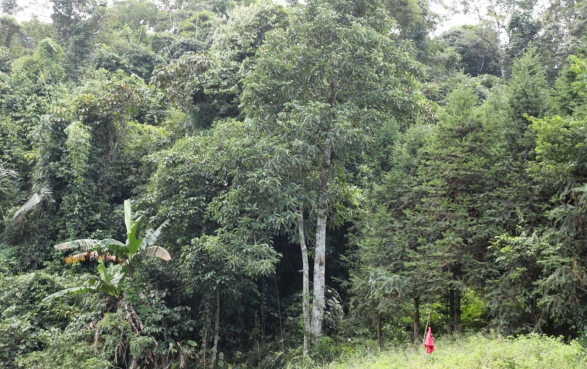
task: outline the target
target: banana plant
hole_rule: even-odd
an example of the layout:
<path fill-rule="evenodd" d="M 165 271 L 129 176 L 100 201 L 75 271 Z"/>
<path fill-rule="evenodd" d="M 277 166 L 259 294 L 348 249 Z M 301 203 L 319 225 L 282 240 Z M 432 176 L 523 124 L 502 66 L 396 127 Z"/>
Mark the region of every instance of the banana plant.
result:
<path fill-rule="evenodd" d="M 107 269 L 104 264 L 104 260 L 99 260 L 99 264 L 98 268 L 99 276 L 91 276 L 82 286 L 65 289 L 46 297 L 43 301 L 50 301 L 54 298 L 60 297 L 68 294 L 87 293 L 107 293 L 119 300 L 125 280 L 126 280 L 128 274 L 124 272 L 121 265 L 115 265 Z"/>
<path fill-rule="evenodd" d="M 125 243 L 112 239 L 97 240 L 93 239 L 83 239 L 61 243 L 54 246 L 56 250 L 80 249 L 84 252 L 64 258 L 67 263 L 73 263 L 85 260 L 99 260 L 98 271 L 99 275 L 90 277 L 82 286 L 63 290 L 46 297 L 43 301 L 48 301 L 67 294 L 86 293 L 106 293 L 118 299 L 126 281 L 132 278 L 140 256 L 157 257 L 166 261 L 171 261 L 171 256 L 164 248 L 154 245 L 158 239 L 163 228 L 168 224 L 167 220 L 156 229 L 148 229 L 142 238 L 139 237 L 138 229 L 141 218 L 135 219 L 132 212 L 130 201 L 126 199 L 124 206 L 125 223 L 127 231 L 127 239 Z M 105 261 L 110 261 L 118 264 L 106 268 Z"/>

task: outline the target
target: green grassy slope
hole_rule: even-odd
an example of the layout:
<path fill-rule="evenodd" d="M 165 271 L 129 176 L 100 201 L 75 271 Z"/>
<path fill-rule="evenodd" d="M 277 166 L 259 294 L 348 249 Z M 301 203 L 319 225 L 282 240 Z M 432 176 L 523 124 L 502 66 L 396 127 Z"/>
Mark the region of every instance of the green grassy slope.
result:
<path fill-rule="evenodd" d="M 567 343 L 555 338 L 537 335 L 522 336 L 515 338 L 490 337 L 478 335 L 457 339 L 448 337 L 436 340 L 436 351 L 429 356 L 423 346 L 418 348 L 413 347 L 393 348 L 376 352 L 372 352 L 357 350 L 350 355 L 337 362 L 326 364 L 315 364 L 313 368 L 346 369 L 362 368 L 381 369 L 404 368 L 509 368 L 546 368 L 550 369 L 555 368 L 587 368 L 586 358 L 584 349 L 575 341 Z"/>

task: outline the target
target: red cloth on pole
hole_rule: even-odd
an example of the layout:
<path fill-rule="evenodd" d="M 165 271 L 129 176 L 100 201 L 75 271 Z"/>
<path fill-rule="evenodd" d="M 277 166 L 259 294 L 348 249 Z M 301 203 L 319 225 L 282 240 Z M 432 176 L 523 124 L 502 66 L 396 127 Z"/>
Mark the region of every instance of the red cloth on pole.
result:
<path fill-rule="evenodd" d="M 431 331 L 431 327 L 429 327 L 429 329 L 427 333 L 426 339 L 424 344 L 426 348 L 428 354 L 431 354 L 434 350 L 435 352 L 435 347 L 432 334 Z"/>

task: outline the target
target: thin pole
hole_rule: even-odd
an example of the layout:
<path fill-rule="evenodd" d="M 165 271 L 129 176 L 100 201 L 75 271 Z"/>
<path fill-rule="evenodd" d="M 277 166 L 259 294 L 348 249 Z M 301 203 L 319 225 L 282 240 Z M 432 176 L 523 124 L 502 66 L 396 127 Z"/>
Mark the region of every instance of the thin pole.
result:
<path fill-rule="evenodd" d="M 428 303 L 429 310 L 429 314 L 427 320 L 426 327 L 424 333 L 424 337 L 423 344 L 425 344 L 426 338 L 426 337 L 428 330 L 430 320 L 431 310 L 430 306 Z"/>

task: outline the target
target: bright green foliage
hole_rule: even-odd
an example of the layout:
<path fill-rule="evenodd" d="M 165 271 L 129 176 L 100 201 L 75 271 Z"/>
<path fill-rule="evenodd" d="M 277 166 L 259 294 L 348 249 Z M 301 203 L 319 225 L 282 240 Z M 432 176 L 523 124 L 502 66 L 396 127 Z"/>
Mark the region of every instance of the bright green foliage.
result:
<path fill-rule="evenodd" d="M 504 157 L 504 148 L 500 128 L 492 126 L 492 122 L 485 123 L 479 114 L 483 111 L 476 107 L 477 98 L 469 89 L 457 89 L 447 97 L 447 105 L 439 116 L 439 125 L 425 160 L 418 170 L 417 202 L 409 214 L 408 222 L 415 222 L 421 226 L 414 232 L 417 236 L 418 251 L 421 256 L 419 277 L 428 283 L 429 293 L 449 291 L 450 315 L 455 332 L 460 330 L 460 298 L 466 286 L 473 286 L 482 282 L 484 255 L 488 242 L 507 219 L 507 212 L 496 207 L 501 205 L 497 190 L 504 185 L 504 168 L 497 165 Z M 505 216 L 505 220 L 497 215 Z"/>
<path fill-rule="evenodd" d="M 411 57 L 407 44 L 389 37 L 393 23 L 387 16 L 378 2 L 353 3 L 316 1 L 294 9 L 290 17 L 288 29 L 271 32 L 258 55 L 256 66 L 246 79 L 242 99 L 247 119 L 251 119 L 256 137 L 273 144 L 278 155 L 264 165 L 278 170 L 267 171 L 256 181 L 294 189 L 290 196 L 299 205 L 290 207 L 291 214 L 298 208 L 298 216 L 303 223 L 304 211 L 308 209 L 310 222 L 315 226 L 314 273 L 314 294 L 311 331 L 315 338 L 320 336 L 324 305 L 326 237 L 327 222 L 340 227 L 353 205 L 355 192 L 349 184 L 347 166 L 356 162 L 372 133 L 386 121 L 393 119 L 407 123 L 412 121 L 425 109 L 416 79 L 420 74 L 420 65 Z M 277 207 L 288 205 L 293 201 L 282 201 Z M 304 289 L 307 289 L 307 274 L 304 278 Z M 304 230 L 298 225 L 301 240 Z M 235 186 L 231 191 L 238 192 L 240 186 Z"/>
<path fill-rule="evenodd" d="M 489 248 L 495 236 L 504 231 L 512 231 L 521 220 L 531 222 L 533 210 L 530 199 L 537 198 L 527 183 L 528 179 L 519 163 L 519 147 L 517 125 L 507 126 L 508 110 L 503 89 L 498 85 L 490 91 L 484 103 L 480 104 L 477 96 L 471 88 L 457 88 L 447 98 L 446 105 L 440 112 L 438 125 L 434 127 L 416 127 L 395 139 L 390 161 L 383 166 L 379 176 L 366 178 L 370 183 L 366 210 L 358 219 L 354 241 L 359 250 L 349 259 L 356 263 L 351 279 L 357 312 L 373 310 L 384 313 L 392 306 L 401 306 L 406 299 L 420 299 L 429 303 L 440 297 L 449 299 L 446 324 L 456 331 L 460 329 L 462 305 L 460 300 L 467 289 L 478 289 L 483 295 L 488 276 L 494 273 L 490 260 Z M 508 310 L 492 298 L 499 289 L 492 285 L 488 290 L 486 303 L 496 309 Z M 414 312 L 417 325 L 419 312 L 417 305 Z"/>
<path fill-rule="evenodd" d="M 59 85 L 65 75 L 60 64 L 62 51 L 60 46 L 48 38 L 40 42 L 36 51 L 33 55 L 17 58 L 12 64 L 12 72 L 9 76 L 0 72 L 0 136 L 2 161 L 10 165 L 10 167 L 17 170 L 28 179 L 33 157 L 30 153 L 32 146 L 30 135 L 38 122 L 41 115 L 48 112 L 50 104 L 57 94 L 61 93 Z"/>
<path fill-rule="evenodd" d="M 71 277 L 66 278 L 54 276 L 44 272 L 36 272 L 17 276 L 8 274 L 0 276 L 0 313 L 2 317 L 0 321 L 0 367 L 14 367 L 14 361 L 26 354 L 45 347 L 46 334 L 53 330 L 59 330 L 65 327 L 77 316 L 92 319 L 95 314 L 91 312 L 99 305 L 96 299 L 81 301 L 80 299 L 65 301 L 50 306 L 41 301 L 47 293 L 51 293 L 71 283 Z"/>
<path fill-rule="evenodd" d="M 533 117 L 541 117 L 549 108 L 548 84 L 547 82 L 539 60 L 539 56 L 534 49 L 532 49 L 519 58 L 514 61 L 512 69 L 512 75 L 508 85 L 508 93 L 509 105 L 513 108 L 512 118 L 517 119 L 521 119 L 526 114 Z"/>
<path fill-rule="evenodd" d="M 503 307 L 499 316 L 510 324 L 520 320 L 525 311 L 529 312 L 531 328 L 540 329 L 552 319 L 559 325 L 569 321 L 582 327 L 581 313 L 575 314 L 579 310 L 585 271 L 583 265 L 583 225 L 584 200 L 582 179 L 586 168 L 584 148 L 586 123 L 573 117 L 554 116 L 542 119 L 530 118 L 532 132 L 535 136 L 536 158 L 529 163 L 528 173 L 540 186 L 543 198 L 549 201 L 536 210 L 533 219 L 524 217 L 518 229 L 500 237 L 494 247 L 497 267 L 502 273 L 501 286 L 509 284 L 510 288 L 500 287 L 501 293 L 500 303 Z M 564 78 L 556 87 L 561 91 Z"/>
<path fill-rule="evenodd" d="M 5 214 L 6 208 L 10 205 L 12 198 L 14 195 L 14 190 L 16 179 L 18 175 L 15 171 L 8 169 L 4 168 L 4 166 L 0 164 L 0 192 L 2 200 L 0 203 L 0 215 L 3 223 L 5 220 Z"/>
<path fill-rule="evenodd" d="M 105 267 L 103 260 L 100 259 L 98 269 L 99 277 L 92 276 L 85 282 L 83 286 L 70 288 L 60 291 L 45 298 L 44 301 L 48 302 L 54 298 L 58 298 L 68 294 L 87 293 L 105 293 L 117 298 L 119 298 L 125 282 L 126 274 L 122 271 L 121 267 L 115 265 L 109 268 Z"/>
<path fill-rule="evenodd" d="M 65 131 L 68 137 L 66 142 L 66 146 L 71 158 L 72 169 L 77 182 L 81 185 L 83 182 L 83 175 L 86 171 L 88 167 L 88 154 L 90 150 L 90 143 L 91 135 L 88 127 L 83 126 L 80 122 L 73 122 L 67 127 Z"/>
<path fill-rule="evenodd" d="M 53 195 L 55 210 L 65 224 L 54 238 L 111 238 L 120 235 L 113 216 L 115 204 L 121 204 L 124 198 L 133 196 L 132 188 L 147 184 L 150 171 L 140 158 L 166 145 L 167 131 L 156 126 L 165 117 L 159 115 L 157 98 L 140 78 L 126 76 L 121 72 L 114 74 L 100 71 L 71 97 L 54 107 L 52 113 L 43 117 L 34 134 L 37 159 L 35 178 L 35 184 L 49 188 Z M 100 228 L 102 233 L 94 234 Z"/>
<path fill-rule="evenodd" d="M 585 170 L 585 150 L 586 128 L 585 121 L 576 121 L 555 116 L 542 119 L 532 119 L 532 128 L 537 135 L 536 144 L 536 161 L 531 163 L 530 170 L 534 177 L 544 182 L 557 185 L 562 186 L 574 183 L 576 178 L 581 178 Z"/>

